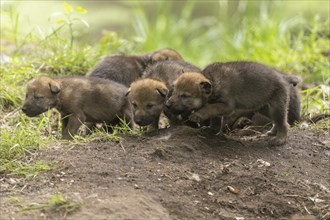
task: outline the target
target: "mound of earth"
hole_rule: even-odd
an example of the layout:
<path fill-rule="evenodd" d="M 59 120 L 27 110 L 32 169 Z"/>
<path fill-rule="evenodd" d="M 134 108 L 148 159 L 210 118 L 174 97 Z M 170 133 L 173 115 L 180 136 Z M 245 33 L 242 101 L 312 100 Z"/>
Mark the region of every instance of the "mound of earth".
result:
<path fill-rule="evenodd" d="M 47 161 L 58 161 L 54 170 L 43 174 L 28 182 L 18 183 L 15 189 L 4 188 L 1 194 L 1 201 L 11 195 L 19 196 L 26 201 L 39 204 L 47 200 L 49 195 L 59 192 L 65 196 L 80 201 L 84 201 L 79 209 L 68 215 L 42 211 L 23 213 L 17 212 L 18 208 L 7 203 L 1 203 L 2 219 L 167 219 L 222 219 L 226 220 L 261 219 L 330 219 L 330 146 L 330 136 L 308 129 L 296 128 L 290 130 L 287 144 L 275 147 L 268 144 L 266 137 L 259 136 L 240 138 L 236 136 L 227 137 L 208 134 L 197 129 L 182 126 L 159 130 L 158 132 L 140 137 L 125 137 L 121 142 L 93 142 L 81 145 L 71 146 L 64 145 L 40 152 L 37 159 Z"/>

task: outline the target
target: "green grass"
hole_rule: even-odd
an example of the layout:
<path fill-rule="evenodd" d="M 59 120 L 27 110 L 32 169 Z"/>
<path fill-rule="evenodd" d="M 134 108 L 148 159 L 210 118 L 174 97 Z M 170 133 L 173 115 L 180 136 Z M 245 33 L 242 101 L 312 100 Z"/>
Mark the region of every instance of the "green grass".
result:
<path fill-rule="evenodd" d="M 253 16 L 243 19 L 240 24 L 237 24 L 237 28 L 232 28 L 232 24 L 225 24 L 223 20 L 212 17 L 206 17 L 193 20 L 195 15 L 193 13 L 194 3 L 192 0 L 182 12 L 174 16 L 169 16 L 171 7 L 166 7 L 167 3 L 156 8 L 157 19 L 148 19 L 142 7 L 136 7 L 136 17 L 134 25 L 140 49 L 154 50 L 152 49 L 166 47 L 169 45 L 179 51 L 189 61 L 202 67 L 216 61 L 247 60 L 260 62 L 276 68 L 286 73 L 296 74 L 304 77 L 305 82 L 321 82 L 330 83 L 330 70 L 329 56 L 324 56 L 330 52 L 329 44 L 330 24 L 329 20 L 324 20 L 316 16 L 310 20 L 297 16 L 286 20 L 278 19 L 271 17 Z"/>
<path fill-rule="evenodd" d="M 70 214 L 71 213 L 78 209 L 83 203 L 82 201 L 78 202 L 76 202 L 67 198 L 64 198 L 62 194 L 58 193 L 54 195 L 50 195 L 48 203 L 49 207 L 50 210 L 53 211 L 61 213 L 64 213 L 64 215 Z"/>
<path fill-rule="evenodd" d="M 49 112 L 35 118 L 28 118 L 19 111 L 24 100 L 26 83 L 33 77 L 40 75 L 49 75 L 55 77 L 59 75 L 83 75 L 97 63 L 102 56 L 117 53 L 137 54 L 156 50 L 161 48 L 170 47 L 181 53 L 186 60 L 203 68 L 210 63 L 217 61 L 242 60 L 251 60 L 267 64 L 284 72 L 299 75 L 307 82 L 315 82 L 323 85 L 324 89 L 313 88 L 302 93 L 302 114 L 306 117 L 318 113 L 329 113 L 329 95 L 325 86 L 329 86 L 330 80 L 329 44 L 330 40 L 329 19 L 315 15 L 307 18 L 299 15 L 292 17 L 278 17 L 285 2 L 266 5 L 267 11 L 260 13 L 257 9 L 258 5 L 253 6 L 247 17 L 242 16 L 243 12 L 234 19 L 228 19 L 223 11 L 216 12 L 209 16 L 195 16 L 196 12 L 201 5 L 197 2 L 187 1 L 183 8 L 172 14 L 175 2 L 162 2 L 152 8 L 152 16 L 146 16 L 144 8 L 146 3 L 129 3 L 134 5 L 132 12 L 135 18 L 129 26 L 134 28 L 127 35 L 121 36 L 113 31 L 103 31 L 102 37 L 94 45 L 82 39 L 91 29 L 81 17 L 83 12 L 67 5 L 60 12 L 62 17 L 58 20 L 51 20 L 48 30 L 32 27 L 30 32 L 22 34 L 20 23 L 24 18 L 15 11 L 15 5 L 1 10 L 1 18 L 7 18 L 8 23 L 1 23 L 1 52 L 6 55 L 8 61 L 0 64 L 0 173 L 8 175 L 22 175 L 26 177 L 33 177 L 44 171 L 51 169 L 53 165 L 34 160 L 35 153 L 50 146 L 65 144 L 58 141 L 60 134 L 60 125 Z M 100 130 L 87 137 L 77 136 L 72 144 L 78 144 L 93 141 L 122 141 L 122 134 L 138 136 L 142 133 L 131 129 L 124 122 L 121 126 L 115 126 L 113 135 Z"/>
<path fill-rule="evenodd" d="M 44 117 L 40 120 L 27 118 L 20 112 L 16 112 L 16 113 L 3 119 L 1 124 L 0 137 L 1 146 L 0 149 L 0 173 L 11 175 L 22 175 L 28 178 L 33 178 L 40 172 L 51 170 L 51 165 L 43 162 L 34 160 L 35 154 L 38 150 L 46 148 L 50 143 L 50 141 L 56 142 L 53 137 L 47 135 L 49 132 L 49 115 Z"/>
<path fill-rule="evenodd" d="M 310 128 L 320 133 L 321 134 L 325 135 L 329 135 L 330 129 L 330 120 L 323 120 L 315 124 L 313 124 L 309 127 L 312 127 Z M 321 142 L 323 141 L 318 141 L 320 142 L 322 147 L 324 147 L 328 149 L 330 149 L 329 144 L 327 141 Z"/>
<path fill-rule="evenodd" d="M 65 218 L 68 215 L 74 212 L 80 208 L 85 202 L 83 200 L 77 201 L 74 200 L 64 196 L 60 193 L 57 193 L 53 195 L 49 195 L 48 201 L 40 204 L 31 202 L 23 201 L 18 197 L 9 197 L 5 202 L 8 204 L 14 205 L 18 208 L 18 212 L 22 214 L 27 214 L 32 212 L 41 211 L 49 215 L 53 216 L 54 214 L 57 215 L 61 216 Z"/>
<path fill-rule="evenodd" d="M 319 113 L 325 113 L 330 114 L 330 96 L 329 91 L 330 87 L 325 85 L 320 85 L 322 86 L 317 86 L 310 89 L 307 89 L 301 92 L 302 96 L 302 101 L 301 99 L 302 105 L 302 114 L 303 118 L 310 118 L 315 115 Z"/>
<path fill-rule="evenodd" d="M 68 142 L 69 144 L 74 146 L 90 142 L 101 142 L 114 141 L 119 142 L 123 140 L 123 135 L 138 136 L 142 135 L 137 131 L 132 129 L 131 129 L 127 123 L 121 123 L 120 125 L 110 126 L 110 128 L 104 127 L 98 128 L 90 132 L 92 133 L 86 136 L 84 134 L 80 135 L 79 134 L 74 136 L 74 141 L 72 142 Z M 108 130 L 111 129 L 111 131 Z"/>
<path fill-rule="evenodd" d="M 23 176 L 28 179 L 30 179 L 36 177 L 39 173 L 48 171 L 52 169 L 52 165 L 41 161 L 31 162 L 33 163 L 27 163 L 23 161 L 18 160 L 16 161 L 11 161 L 5 164 L 4 169 L 5 167 L 5 171 L 10 171 L 10 175 L 18 175 Z"/>

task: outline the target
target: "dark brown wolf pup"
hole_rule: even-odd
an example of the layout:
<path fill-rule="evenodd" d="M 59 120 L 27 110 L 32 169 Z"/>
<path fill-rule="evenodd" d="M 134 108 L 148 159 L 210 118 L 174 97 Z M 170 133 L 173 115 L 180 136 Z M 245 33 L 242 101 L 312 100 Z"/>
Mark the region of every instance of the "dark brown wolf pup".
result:
<path fill-rule="evenodd" d="M 180 54 L 174 50 L 168 48 L 160 50 L 154 52 L 143 55 L 131 56 L 116 55 L 107 57 L 102 61 L 98 64 L 95 67 L 91 72 L 86 75 L 90 76 L 104 78 L 112 80 L 116 82 L 122 83 L 128 87 L 134 81 L 141 77 L 143 72 L 148 66 L 160 61 L 167 60 L 183 60 Z"/>
<path fill-rule="evenodd" d="M 275 136 L 270 141 L 272 145 L 282 145 L 286 143 L 288 129 L 287 120 L 287 112 L 289 104 L 290 89 L 290 85 L 287 79 L 279 72 L 262 64 L 251 62 L 230 62 L 226 63 L 215 63 L 208 66 L 204 69 L 202 73 L 184 73 L 174 82 L 174 90 L 172 95 L 167 102 L 167 106 L 174 112 L 178 113 L 183 112 L 192 112 L 189 118 L 194 122 L 199 123 L 209 119 L 216 118 L 220 116 L 229 116 L 238 112 L 257 111 L 272 119 L 274 125 L 269 134 Z"/>
<path fill-rule="evenodd" d="M 248 123 L 246 125 L 266 126 L 266 125 L 271 123 L 272 121 L 264 116 L 254 112 L 244 112 L 242 113 L 236 114 L 229 116 L 225 117 L 223 122 L 222 131 L 224 132 L 226 127 L 230 131 L 234 130 L 237 128 L 241 128 L 245 127 L 244 122 Z M 300 78 L 294 75 L 283 75 L 284 79 L 290 84 L 289 88 L 290 92 L 289 97 L 289 101 L 287 121 L 291 126 L 301 121 L 301 108 L 300 95 L 296 86 L 297 84 L 301 82 Z"/>
<path fill-rule="evenodd" d="M 27 86 L 26 100 L 21 110 L 28 116 L 32 117 L 36 116 L 52 108 L 58 109 L 61 114 L 62 126 L 62 139 L 72 139 L 81 125 L 87 122 L 98 123 L 105 122 L 109 124 L 118 123 L 118 116 L 129 122 L 131 118 L 131 110 L 126 95 L 127 87 L 109 80 L 91 77 L 66 77 L 54 79 L 45 76 L 32 79 Z"/>

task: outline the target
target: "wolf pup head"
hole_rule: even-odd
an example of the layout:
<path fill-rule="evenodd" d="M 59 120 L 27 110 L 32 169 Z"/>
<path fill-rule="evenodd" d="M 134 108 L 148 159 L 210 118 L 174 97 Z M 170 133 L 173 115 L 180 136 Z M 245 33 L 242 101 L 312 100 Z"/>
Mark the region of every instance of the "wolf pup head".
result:
<path fill-rule="evenodd" d="M 208 98 L 212 93 L 212 87 L 211 83 L 205 76 L 200 73 L 194 72 L 186 72 L 181 75 L 174 83 L 174 88 L 172 96 L 167 100 L 166 105 L 172 112 L 178 114 L 185 113 L 200 109 L 202 107 L 207 103 Z"/>
<path fill-rule="evenodd" d="M 60 84 L 56 81 L 48 77 L 40 77 L 32 79 L 27 86 L 26 98 L 22 110 L 27 116 L 32 117 L 36 116 L 56 106 L 57 102 L 57 95 L 61 92 L 61 88 Z"/>

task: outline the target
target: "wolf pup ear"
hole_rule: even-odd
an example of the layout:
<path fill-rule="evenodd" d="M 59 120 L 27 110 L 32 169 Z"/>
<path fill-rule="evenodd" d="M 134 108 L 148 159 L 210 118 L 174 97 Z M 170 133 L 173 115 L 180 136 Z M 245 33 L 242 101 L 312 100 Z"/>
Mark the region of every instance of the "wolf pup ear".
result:
<path fill-rule="evenodd" d="M 128 96 L 131 91 L 131 86 L 127 91 L 125 95 L 126 96 Z"/>
<path fill-rule="evenodd" d="M 204 81 L 200 83 L 200 87 L 202 92 L 207 95 L 210 95 L 212 91 L 212 86 L 210 82 L 208 81 Z"/>
<path fill-rule="evenodd" d="M 167 93 L 168 95 L 169 90 L 166 88 L 158 88 L 157 90 L 159 94 L 163 97 L 166 97 Z"/>
<path fill-rule="evenodd" d="M 284 77 L 288 83 L 293 85 L 294 86 L 295 86 L 301 82 L 301 79 L 298 77 L 294 75 L 285 75 Z"/>
<path fill-rule="evenodd" d="M 61 91 L 60 84 L 58 82 L 54 81 L 50 82 L 49 85 L 50 89 L 53 94 L 57 94 Z"/>

